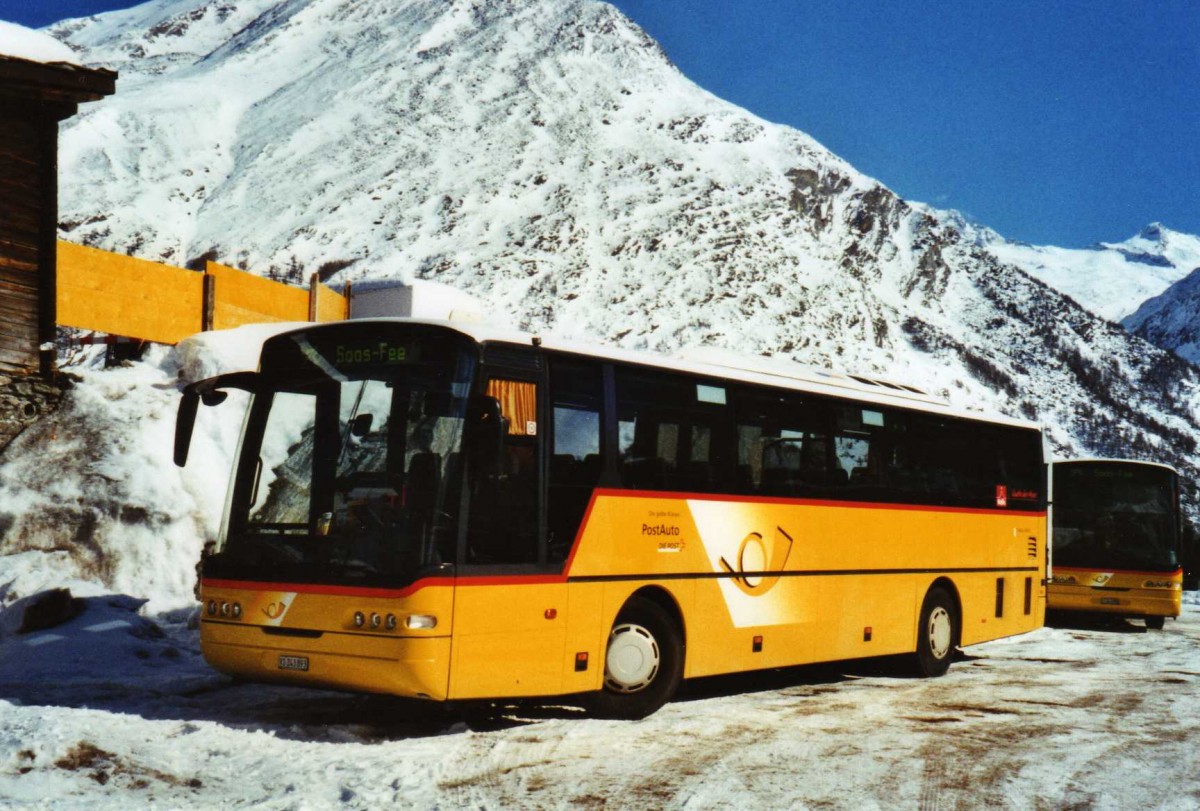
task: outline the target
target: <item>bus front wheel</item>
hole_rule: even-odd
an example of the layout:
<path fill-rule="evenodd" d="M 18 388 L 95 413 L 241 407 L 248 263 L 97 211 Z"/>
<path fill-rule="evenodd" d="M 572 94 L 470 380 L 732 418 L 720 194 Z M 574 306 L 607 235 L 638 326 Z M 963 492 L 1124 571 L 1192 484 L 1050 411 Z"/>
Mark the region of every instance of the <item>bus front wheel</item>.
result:
<path fill-rule="evenodd" d="M 627 602 L 618 615 L 609 635 L 605 656 L 603 689 L 591 700 L 591 710 L 598 716 L 617 719 L 634 720 L 646 717 L 660 708 L 672 697 L 682 678 L 684 648 L 680 629 L 667 612 L 653 601 L 634 596 Z"/>
<path fill-rule="evenodd" d="M 957 613 L 954 600 L 944 588 L 932 588 L 927 594 L 921 609 L 917 638 L 917 648 L 914 658 L 915 669 L 918 675 L 929 677 L 941 676 L 948 670 L 959 636 Z"/>
<path fill-rule="evenodd" d="M 1165 617 L 1159 616 L 1148 616 L 1144 618 L 1145 625 L 1147 629 L 1158 630 L 1162 630 L 1165 625 Z"/>

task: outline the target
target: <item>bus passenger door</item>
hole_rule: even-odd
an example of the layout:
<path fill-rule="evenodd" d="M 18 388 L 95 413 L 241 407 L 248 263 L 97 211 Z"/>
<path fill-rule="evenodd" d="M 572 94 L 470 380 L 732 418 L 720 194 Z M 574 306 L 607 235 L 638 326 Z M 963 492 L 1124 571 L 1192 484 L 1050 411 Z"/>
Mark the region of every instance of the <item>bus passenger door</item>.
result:
<path fill-rule="evenodd" d="M 501 415 L 501 433 L 492 435 L 498 446 L 468 456 L 467 528 L 460 549 L 456 586 L 450 686 L 450 698 L 481 698 L 553 694 L 560 691 L 567 611 L 567 590 L 556 566 L 548 565 L 545 522 L 544 386 L 543 369 L 490 370 L 483 398 Z M 541 356 L 529 353 L 530 360 L 541 361 Z"/>

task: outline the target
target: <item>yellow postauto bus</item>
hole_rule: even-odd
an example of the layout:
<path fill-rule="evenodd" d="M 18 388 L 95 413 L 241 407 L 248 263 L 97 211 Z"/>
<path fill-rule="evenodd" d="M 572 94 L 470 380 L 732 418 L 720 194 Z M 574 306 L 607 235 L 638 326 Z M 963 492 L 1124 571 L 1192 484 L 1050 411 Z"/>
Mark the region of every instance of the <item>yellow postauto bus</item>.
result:
<path fill-rule="evenodd" d="M 1148 628 L 1163 629 L 1165 618 L 1179 616 L 1182 605 L 1183 569 L 1179 557 L 1181 523 L 1178 476 L 1174 468 L 1154 463 L 1117 460 L 1091 459 L 1053 462 L 1052 467 L 1052 575 L 1048 589 L 1048 609 L 1056 611 L 1095 612 L 1142 619 Z"/>
<path fill-rule="evenodd" d="M 202 563 L 201 649 L 212 666 L 242 678 L 447 700 L 583 694 L 598 715 L 634 719 L 658 710 L 684 678 L 879 655 L 906 654 L 921 675 L 945 673 L 957 647 L 1030 631 L 1044 623 L 1047 538 L 1043 438 L 1034 424 L 960 412 L 913 387 L 765 362 L 707 363 L 561 344 L 473 325 L 383 318 L 307 327 L 273 337 L 262 348 L 259 371 L 208 379 L 185 389 L 178 423 L 176 462 L 185 463 L 198 403 L 218 404 L 231 387 L 252 392 L 220 538 Z"/>

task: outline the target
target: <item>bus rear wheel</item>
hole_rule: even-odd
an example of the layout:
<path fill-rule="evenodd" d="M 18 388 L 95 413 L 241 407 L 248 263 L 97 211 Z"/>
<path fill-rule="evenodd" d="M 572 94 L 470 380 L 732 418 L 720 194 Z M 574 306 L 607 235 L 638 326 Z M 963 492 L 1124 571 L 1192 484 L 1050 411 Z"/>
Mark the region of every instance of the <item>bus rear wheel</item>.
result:
<path fill-rule="evenodd" d="M 605 655 L 603 688 L 590 702 L 591 711 L 600 717 L 629 720 L 644 718 L 661 708 L 674 694 L 682 678 L 684 648 L 680 629 L 667 612 L 653 601 L 639 597 L 632 597 L 618 615 L 610 632 Z"/>
<path fill-rule="evenodd" d="M 954 600 L 945 589 L 936 586 L 928 592 L 923 603 L 920 615 L 917 638 L 917 649 L 913 659 L 914 669 L 918 675 L 928 677 L 942 676 L 948 670 L 959 636 L 957 612 Z"/>
<path fill-rule="evenodd" d="M 1165 625 L 1165 617 L 1159 616 L 1148 616 L 1144 618 L 1145 625 L 1147 629 L 1158 630 L 1162 630 Z"/>

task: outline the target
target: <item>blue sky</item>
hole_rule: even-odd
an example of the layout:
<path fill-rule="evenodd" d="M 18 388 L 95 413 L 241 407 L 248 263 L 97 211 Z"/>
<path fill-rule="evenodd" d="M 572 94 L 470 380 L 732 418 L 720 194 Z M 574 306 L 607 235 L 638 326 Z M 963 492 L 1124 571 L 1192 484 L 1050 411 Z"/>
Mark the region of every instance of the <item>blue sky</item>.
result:
<path fill-rule="evenodd" d="M 686 75 L 707 89 L 767 119 L 797 127 L 906 198 L 957 209 L 1013 239 L 1072 247 L 1125 239 L 1153 220 L 1180 231 L 1200 234 L 1200 4 L 1170 0 L 1152 2 L 981 0 L 965 3 L 768 0 L 740 3 L 711 0 L 617 0 L 613 3 L 652 35 Z"/>
<path fill-rule="evenodd" d="M 680 69 L 699 85 L 767 119 L 800 128 L 860 169 L 910 199 L 959 210 L 1012 239 L 1072 247 L 1125 239 L 1152 221 L 1200 235 L 1200 7 L 1192 0 L 1141 2 L 1106 0 L 978 0 L 968 3 L 885 0 L 870 3 L 839 0 L 615 0 L 614 4 L 657 39 Z M 0 0 L 0 18 L 31 25 L 131 4 L 128 0 Z"/>

